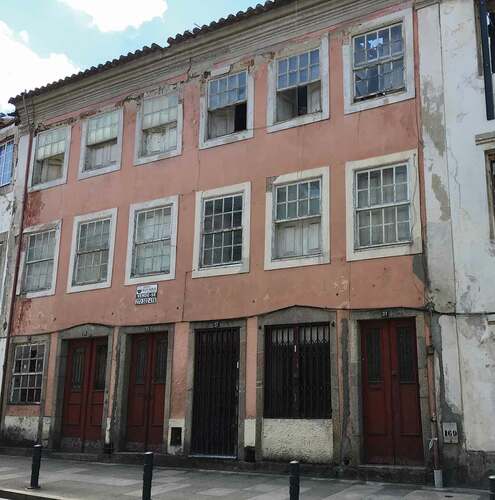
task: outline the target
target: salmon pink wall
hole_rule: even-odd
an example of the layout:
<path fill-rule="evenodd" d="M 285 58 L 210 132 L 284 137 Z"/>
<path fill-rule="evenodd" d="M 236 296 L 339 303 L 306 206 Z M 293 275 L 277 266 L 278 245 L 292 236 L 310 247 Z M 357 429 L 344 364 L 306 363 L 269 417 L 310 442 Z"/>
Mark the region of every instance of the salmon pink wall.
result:
<path fill-rule="evenodd" d="M 128 325 L 226 319 L 252 316 L 296 304 L 340 309 L 394 307 L 421 307 L 423 303 L 423 283 L 413 271 L 414 258 L 410 256 L 352 262 L 346 262 L 345 163 L 418 148 L 417 103 L 414 99 L 344 116 L 342 45 L 342 34 L 335 32 L 330 38 L 330 119 L 312 124 L 270 134 L 266 133 L 267 62 L 256 58 L 254 139 L 198 151 L 200 85 L 198 79 L 184 83 L 183 155 L 137 167 L 133 166 L 136 108 L 133 102 L 124 102 L 124 132 L 121 170 L 83 180 L 77 180 L 81 138 L 81 123 L 77 120 L 72 127 L 71 143 L 67 184 L 30 194 L 27 203 L 25 227 L 62 219 L 61 243 L 55 296 L 32 299 L 19 298 L 16 303 L 15 334 L 50 332 L 85 323 Z M 322 166 L 330 166 L 330 264 L 264 272 L 265 195 L 267 178 L 278 175 Z M 250 273 L 245 274 L 191 279 L 194 226 L 195 192 L 240 183 L 251 181 Z M 135 286 L 124 286 L 129 209 L 130 204 L 179 194 L 178 241 L 176 279 L 160 283 L 157 305 L 134 306 Z M 112 288 L 70 294 L 66 293 L 73 220 L 75 216 L 118 207 Z M 181 345 L 181 336 L 177 335 L 177 346 Z"/>

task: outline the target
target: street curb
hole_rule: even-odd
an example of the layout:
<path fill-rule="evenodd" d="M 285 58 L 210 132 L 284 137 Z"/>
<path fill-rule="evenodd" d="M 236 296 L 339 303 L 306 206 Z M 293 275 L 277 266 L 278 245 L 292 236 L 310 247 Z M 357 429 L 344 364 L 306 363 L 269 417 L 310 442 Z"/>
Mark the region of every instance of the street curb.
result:
<path fill-rule="evenodd" d="M 10 500 L 67 500 L 62 497 L 48 496 L 43 496 L 38 493 L 27 491 L 22 490 L 6 489 L 0 489 L 0 496 Z"/>

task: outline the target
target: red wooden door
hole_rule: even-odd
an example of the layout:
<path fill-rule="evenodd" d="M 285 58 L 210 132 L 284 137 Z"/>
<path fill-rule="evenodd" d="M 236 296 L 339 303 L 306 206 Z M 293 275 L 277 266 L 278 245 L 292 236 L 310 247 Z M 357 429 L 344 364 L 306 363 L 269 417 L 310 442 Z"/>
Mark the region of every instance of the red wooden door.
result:
<path fill-rule="evenodd" d="M 143 335 L 133 335 L 131 342 L 131 361 L 128 396 L 127 431 L 127 448 L 136 450 L 153 449 L 159 450 L 163 441 L 163 431 L 166 375 L 167 367 L 167 334 L 145 334 Z"/>
<path fill-rule="evenodd" d="M 406 465 L 418 465 L 424 463 L 417 365 L 416 335 L 414 321 L 410 319 L 361 322 L 362 378 L 364 445 L 366 463 Z"/>
<path fill-rule="evenodd" d="M 62 423 L 62 435 L 66 443 L 70 442 L 70 447 L 79 447 L 83 451 L 89 442 L 93 447 L 101 444 L 105 385 L 106 377 L 107 353 L 107 338 L 103 339 L 80 339 L 69 342 L 69 346 L 64 391 L 64 405 Z"/>

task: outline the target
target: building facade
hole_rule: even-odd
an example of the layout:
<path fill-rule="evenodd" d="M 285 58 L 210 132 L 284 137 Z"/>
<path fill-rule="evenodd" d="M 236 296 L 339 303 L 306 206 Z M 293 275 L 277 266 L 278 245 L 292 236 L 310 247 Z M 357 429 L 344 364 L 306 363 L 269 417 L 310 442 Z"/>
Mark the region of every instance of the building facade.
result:
<path fill-rule="evenodd" d="M 435 6 L 394 0 L 340 2 L 279 0 L 175 37 L 165 49 L 155 45 L 14 99 L 20 119 L 19 164 L 28 170 L 20 259 L 2 419 L 2 440 L 14 444 L 38 441 L 51 448 L 81 451 L 134 451 L 149 449 L 177 455 L 284 461 L 296 458 L 307 462 L 351 466 L 371 464 L 436 467 L 443 444 L 438 416 L 452 418 L 444 413 L 446 347 L 437 344 L 442 321 L 452 321 L 452 309 L 439 316 L 430 298 L 432 263 L 441 234 L 426 216 L 436 179 L 425 173 L 423 151 L 430 162 L 429 132 L 421 118 L 429 110 L 418 68 L 422 65 L 421 36 Z"/>
<path fill-rule="evenodd" d="M 4 372 L 6 368 L 4 364 L 9 329 L 10 311 L 13 295 L 13 274 L 11 270 L 15 268 L 16 257 L 18 249 L 16 236 L 19 232 L 19 226 L 22 214 L 23 182 L 23 175 L 16 167 L 17 146 L 18 134 L 14 116 L 4 114 L 0 114 L 0 368 L 0 394 L 2 394 Z"/>
<path fill-rule="evenodd" d="M 438 372 L 438 421 L 457 425 L 459 442 L 443 444 L 444 470 L 450 474 L 479 480 L 486 472 L 495 470 L 495 434 L 490 428 L 495 410 L 495 301 L 492 285 L 495 281 L 494 198 L 494 184 L 493 152 L 495 148 L 495 127 L 493 107 L 493 55 L 489 53 L 493 43 L 494 3 L 489 1 L 450 0 L 442 2 L 433 2 L 418 11 L 421 101 L 425 164 L 425 199 L 427 215 L 426 233 L 429 275 L 429 300 L 432 313 L 432 327 Z"/>

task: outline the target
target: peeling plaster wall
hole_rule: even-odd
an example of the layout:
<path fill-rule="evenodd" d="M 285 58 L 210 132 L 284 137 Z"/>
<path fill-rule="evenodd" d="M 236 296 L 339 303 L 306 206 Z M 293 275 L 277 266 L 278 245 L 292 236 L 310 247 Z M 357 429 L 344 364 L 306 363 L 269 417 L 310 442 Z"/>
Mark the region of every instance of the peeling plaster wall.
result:
<path fill-rule="evenodd" d="M 476 136 L 482 134 L 495 135 L 495 121 L 486 121 L 483 77 L 479 74 L 475 9 L 472 0 L 443 0 L 418 10 L 418 21 L 420 52 L 420 79 L 425 171 L 425 195 L 427 218 L 427 257 L 429 299 L 434 312 L 432 330 L 436 355 L 438 411 L 440 422 L 456 422 L 459 430 L 459 445 L 441 443 L 446 471 L 461 480 L 478 481 L 495 469 L 495 435 L 492 431 L 495 408 L 495 327 L 488 323 L 488 314 L 495 311 L 495 242 L 490 239 L 490 212 L 486 173 L 485 150 L 495 148 L 495 142 L 481 146 L 476 144 Z"/>

